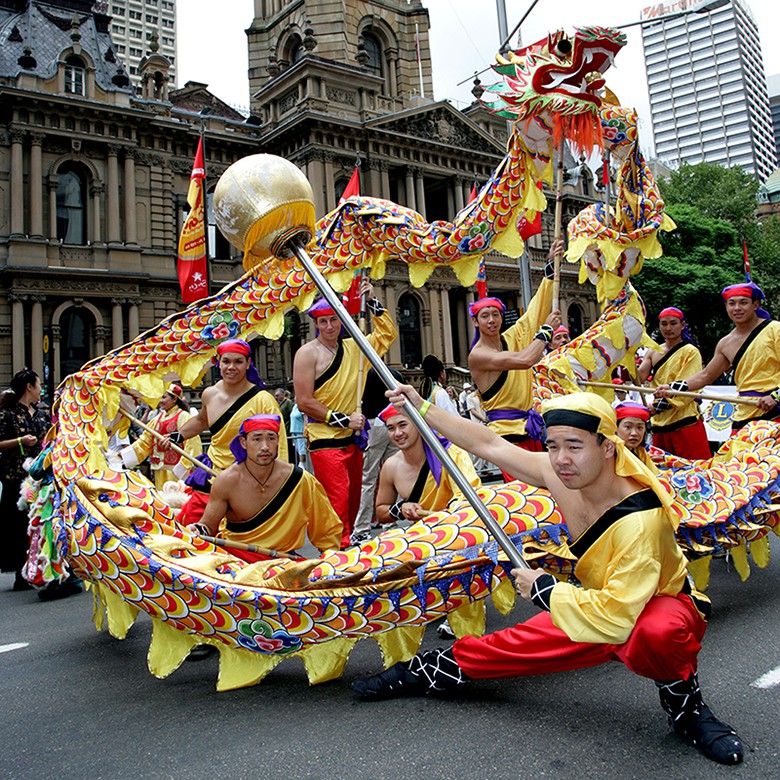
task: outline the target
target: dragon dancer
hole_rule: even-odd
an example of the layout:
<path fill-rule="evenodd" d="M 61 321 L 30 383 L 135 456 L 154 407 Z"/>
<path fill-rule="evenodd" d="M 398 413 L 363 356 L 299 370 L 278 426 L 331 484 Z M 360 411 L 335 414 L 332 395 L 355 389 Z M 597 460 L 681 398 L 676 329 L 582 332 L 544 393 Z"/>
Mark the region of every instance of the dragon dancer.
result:
<path fill-rule="evenodd" d="M 324 298 L 308 309 L 316 329 L 316 337 L 296 351 L 293 367 L 293 378 L 296 400 L 300 409 L 306 416 L 305 432 L 314 473 L 323 486 L 343 526 L 342 547 L 349 546 L 354 523 L 360 506 L 363 453 L 360 446 L 366 423 L 365 416 L 356 410 L 365 386 L 365 372 L 360 383 L 360 365 L 364 358 L 353 338 L 342 338 L 342 322 Z M 372 297 L 367 304 L 372 315 L 373 331 L 366 338 L 380 356 L 385 354 L 399 334 L 393 320 L 377 298 Z M 372 296 L 372 287 L 367 279 L 361 283 L 361 295 Z"/>
<path fill-rule="evenodd" d="M 353 689 L 366 700 L 447 691 L 466 681 L 483 678 L 502 678 L 565 671 L 619 660 L 638 675 L 654 680 L 675 733 L 716 763 L 737 764 L 743 759 L 743 747 L 733 728 L 717 719 L 703 701 L 697 677 L 697 659 L 706 626 L 707 600 L 688 586 L 686 560 L 676 541 L 671 496 L 641 463 L 626 452 L 624 443 L 616 434 L 616 416 L 609 403 L 594 394 L 577 392 L 542 402 L 548 453 L 532 453 L 516 448 L 485 427 L 451 417 L 423 400 L 410 386 L 401 386 L 397 393 L 387 393 L 395 405 L 409 399 L 431 425 L 453 440 L 523 481 L 549 490 L 567 521 L 571 552 L 577 559 L 575 573 L 582 587 L 558 579 L 541 570 L 513 569 L 517 591 L 543 611 L 521 624 L 480 637 L 466 636 L 447 649 L 424 652 L 373 677 L 353 682 Z"/>
<path fill-rule="evenodd" d="M 496 298 L 483 298 L 470 305 L 469 312 L 477 332 L 475 342 L 469 355 L 469 369 L 479 391 L 487 415 L 489 428 L 509 442 L 529 451 L 542 451 L 543 425 L 540 416 L 532 407 L 532 393 L 533 375 L 530 370 L 543 356 L 561 320 L 559 311 L 550 312 L 553 293 L 552 278 L 545 278 L 530 303 L 526 312 L 515 324 L 502 333 L 501 326 L 505 309 L 503 302 Z M 563 243 L 559 239 L 550 249 L 548 267 L 557 252 L 563 252 Z M 508 475 L 504 474 L 505 480 L 509 481 Z"/>
<path fill-rule="evenodd" d="M 211 535 L 216 535 L 225 519 L 222 535 L 225 539 L 272 549 L 286 556 L 294 556 L 295 550 L 304 544 L 307 535 L 312 544 L 321 552 L 338 548 L 342 533 L 342 526 L 319 482 L 306 471 L 279 458 L 281 416 L 273 414 L 258 414 L 244 420 L 230 446 L 235 462 L 219 475 L 213 482 L 207 507 L 198 525 Z M 238 556 L 253 561 L 268 557 L 259 554 L 234 551 Z"/>
<path fill-rule="evenodd" d="M 755 399 L 758 405 L 737 404 L 732 425 L 732 430 L 738 430 L 754 420 L 774 420 L 780 418 L 780 391 L 777 386 L 780 375 L 780 323 L 771 319 L 770 314 L 759 305 L 765 297 L 763 292 L 753 281 L 727 286 L 721 293 L 728 315 L 735 327 L 718 342 L 712 359 L 702 370 L 687 378 L 658 386 L 656 396 L 665 397 L 668 390 L 697 391 L 712 383 L 724 372 L 732 370 L 734 383 L 740 396 Z"/>
<path fill-rule="evenodd" d="M 459 491 L 452 479 L 405 413 L 390 405 L 379 414 L 385 424 L 391 441 L 399 450 L 382 464 L 376 498 L 376 515 L 380 524 L 399 521 L 416 522 L 431 512 L 444 510 L 450 501 Z M 476 473 L 470 456 L 461 448 L 446 442 L 445 447 L 458 468 L 475 488 L 481 487 L 481 482 Z"/>
<path fill-rule="evenodd" d="M 239 339 L 229 339 L 217 346 L 218 363 L 221 379 L 215 385 L 204 390 L 202 395 L 200 412 L 180 427 L 178 437 L 175 433 L 168 438 L 175 443 L 179 437 L 185 441 L 209 429 L 211 440 L 207 452 L 197 458 L 220 473 L 235 461 L 229 445 L 238 433 L 242 421 L 255 414 L 279 414 L 279 407 L 273 396 L 266 390 L 251 359 L 251 347 L 246 341 Z M 187 478 L 186 483 L 192 490 L 191 497 L 182 509 L 180 520 L 185 525 L 199 521 L 208 502 L 210 482 L 207 472 L 196 467 Z M 279 445 L 279 456 L 287 460 L 287 433 L 282 422 Z"/>
<path fill-rule="evenodd" d="M 161 489 L 166 482 L 183 479 L 190 471 L 190 463 L 169 447 L 162 448 L 160 439 L 147 430 L 131 445 L 117 452 L 123 468 L 135 468 L 148 457 L 156 488 Z M 181 386 L 171 383 L 162 395 L 158 404 L 158 412 L 150 422 L 151 427 L 159 433 L 166 436 L 178 431 L 192 416 L 189 407 L 183 397 L 183 391 Z M 202 448 L 199 436 L 193 436 L 186 441 L 184 450 L 193 457 L 201 454 Z"/>
<path fill-rule="evenodd" d="M 682 310 L 675 307 L 665 307 L 658 316 L 660 332 L 664 338 L 663 351 L 648 350 L 638 368 L 637 379 L 643 384 L 651 375 L 650 384 L 655 387 L 677 380 L 683 380 L 702 371 L 702 358 L 690 335 Z M 696 399 L 679 396 L 656 399 L 652 408 L 653 444 L 662 450 L 686 459 L 708 459 L 711 455 L 705 426 Z"/>

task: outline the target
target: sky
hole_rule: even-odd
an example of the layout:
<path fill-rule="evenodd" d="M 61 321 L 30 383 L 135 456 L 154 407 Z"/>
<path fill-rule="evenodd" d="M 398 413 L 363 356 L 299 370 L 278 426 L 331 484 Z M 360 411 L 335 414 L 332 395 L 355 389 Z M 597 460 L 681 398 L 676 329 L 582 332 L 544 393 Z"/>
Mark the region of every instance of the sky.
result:
<path fill-rule="evenodd" d="M 249 103 L 247 73 L 247 47 L 245 30 L 251 23 L 254 11 L 254 0 L 180 0 L 177 4 L 177 77 L 181 86 L 188 80 L 206 82 L 213 93 L 229 104 L 246 109 Z M 434 96 L 436 100 L 450 99 L 456 107 L 463 108 L 472 101 L 471 89 L 475 71 L 480 71 L 492 64 L 499 41 L 496 5 L 488 0 L 423 0 L 430 14 L 430 39 L 434 78 Z M 626 0 L 609 4 L 575 0 L 539 0 L 522 27 L 522 43 L 533 43 L 559 27 L 571 31 L 575 26 L 592 25 L 615 26 L 637 21 L 642 8 L 651 4 L 651 0 Z M 606 75 L 607 84 L 624 105 L 633 105 L 639 113 L 641 146 L 652 152 L 651 130 L 641 37 L 638 27 L 626 29 L 628 42 Z M 780 45 L 775 45 L 772 35 L 780 26 L 780 3 L 775 0 L 747 0 L 758 26 L 767 77 L 780 73 Z M 509 30 L 513 28 L 531 5 L 531 0 L 505 0 Z M 480 76 L 484 84 L 499 80 L 488 72 Z"/>

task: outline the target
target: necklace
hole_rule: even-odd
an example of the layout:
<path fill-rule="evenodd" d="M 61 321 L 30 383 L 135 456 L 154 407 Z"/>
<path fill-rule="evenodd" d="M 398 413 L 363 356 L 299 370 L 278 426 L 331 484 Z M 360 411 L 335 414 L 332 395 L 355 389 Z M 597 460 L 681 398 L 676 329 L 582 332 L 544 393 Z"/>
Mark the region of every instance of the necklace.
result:
<path fill-rule="evenodd" d="M 325 344 L 318 338 L 317 341 L 320 345 L 326 349 L 331 355 L 335 356 L 337 353 L 337 349 L 334 349 Z"/>
<path fill-rule="evenodd" d="M 266 485 L 270 479 L 273 473 L 275 466 L 275 460 L 270 471 L 266 479 L 262 481 L 257 478 L 252 472 L 249 468 L 245 460 L 244 463 L 246 470 L 249 474 L 257 483 L 260 487 L 260 492 L 264 493 L 266 489 Z"/>

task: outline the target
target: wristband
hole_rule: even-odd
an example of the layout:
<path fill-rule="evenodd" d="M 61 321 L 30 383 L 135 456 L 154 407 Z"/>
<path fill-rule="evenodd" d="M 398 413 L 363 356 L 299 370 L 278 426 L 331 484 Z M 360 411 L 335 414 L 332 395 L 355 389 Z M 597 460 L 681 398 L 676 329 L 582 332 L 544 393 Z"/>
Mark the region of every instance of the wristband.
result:
<path fill-rule="evenodd" d="M 350 423 L 350 419 L 349 415 L 337 411 L 329 410 L 326 419 L 326 424 L 335 427 L 345 429 L 349 427 Z"/>
<path fill-rule="evenodd" d="M 550 599 L 552 591 L 557 583 L 556 579 L 552 575 L 545 573 L 536 579 L 531 586 L 531 600 L 534 605 L 543 610 L 549 612 L 551 611 Z"/>
<path fill-rule="evenodd" d="M 664 412 L 671 408 L 671 404 L 668 398 L 662 397 L 657 398 L 659 399 L 654 399 L 653 404 L 654 409 L 656 414 Z"/>
<path fill-rule="evenodd" d="M 373 316 L 380 316 L 386 312 L 385 308 L 378 298 L 374 297 L 367 301 L 367 306 L 369 310 Z"/>
<path fill-rule="evenodd" d="M 544 323 L 540 328 L 536 335 L 535 334 L 534 339 L 538 339 L 544 342 L 545 344 L 549 344 L 552 338 L 553 333 L 553 329 L 551 325 Z"/>
<path fill-rule="evenodd" d="M 24 452 L 24 448 L 22 443 L 21 436 L 17 438 L 18 445 L 20 449 L 20 453 L 23 455 L 25 454 Z"/>
<path fill-rule="evenodd" d="M 780 404 L 780 389 L 776 389 L 770 393 L 770 397 L 774 400 L 776 404 Z"/>
<path fill-rule="evenodd" d="M 543 274 L 546 279 L 550 280 L 554 279 L 555 273 L 555 264 L 554 259 L 548 259 L 545 264 L 543 271 Z"/>
<path fill-rule="evenodd" d="M 420 416 L 424 418 L 427 412 L 431 405 L 430 401 L 426 400 L 427 401 L 424 401 L 419 410 L 419 412 Z"/>
<path fill-rule="evenodd" d="M 403 500 L 399 500 L 392 504 L 389 509 L 389 513 L 392 518 L 397 521 L 404 521 L 402 509 Z"/>
<path fill-rule="evenodd" d="M 680 381 L 675 381 L 670 384 L 670 389 L 680 392 L 688 392 L 689 388 L 687 381 L 683 380 L 678 380 Z"/>
<path fill-rule="evenodd" d="M 171 444 L 180 445 L 183 441 L 182 434 L 178 431 L 173 431 L 169 436 L 169 440 Z"/>

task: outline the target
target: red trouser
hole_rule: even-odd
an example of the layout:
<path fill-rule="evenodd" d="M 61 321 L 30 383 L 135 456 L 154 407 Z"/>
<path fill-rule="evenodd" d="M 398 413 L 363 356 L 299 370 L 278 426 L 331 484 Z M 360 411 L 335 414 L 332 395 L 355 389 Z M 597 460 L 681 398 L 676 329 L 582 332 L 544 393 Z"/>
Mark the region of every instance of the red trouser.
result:
<path fill-rule="evenodd" d="M 702 420 L 698 419 L 695 423 L 673 431 L 665 432 L 653 432 L 653 445 L 671 454 L 688 459 L 709 459 L 711 454 L 705 426 Z"/>
<path fill-rule="evenodd" d="M 697 669 L 697 657 L 706 625 L 688 596 L 681 594 L 676 597 L 656 596 L 649 601 L 640 615 L 628 640 L 621 645 L 575 642 L 553 624 L 550 614 L 545 611 L 520 624 L 478 638 L 469 636 L 455 642 L 452 649 L 459 667 L 472 679 L 537 675 L 590 667 L 610 661 L 620 661 L 638 675 L 655 680 L 669 680 L 688 679 Z"/>
<path fill-rule="evenodd" d="M 310 453 L 314 475 L 323 486 L 333 508 L 343 524 L 342 549 L 349 547 L 352 530 L 359 509 L 361 496 L 363 452 L 353 444 L 345 448 L 333 449 L 310 450 Z"/>
<path fill-rule="evenodd" d="M 529 437 L 519 442 L 513 442 L 514 446 L 527 451 L 534 452 L 543 452 L 544 448 L 542 442 Z M 517 478 L 508 474 L 502 470 L 501 472 L 505 483 L 516 481 Z"/>
<path fill-rule="evenodd" d="M 177 519 L 180 524 L 187 526 L 200 521 L 205 511 L 209 498 L 209 494 L 198 490 L 192 489 L 189 498 L 182 508 Z"/>

